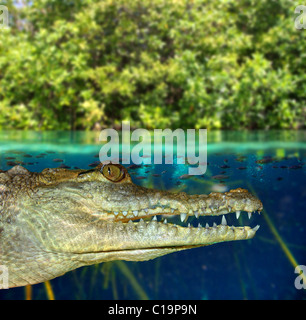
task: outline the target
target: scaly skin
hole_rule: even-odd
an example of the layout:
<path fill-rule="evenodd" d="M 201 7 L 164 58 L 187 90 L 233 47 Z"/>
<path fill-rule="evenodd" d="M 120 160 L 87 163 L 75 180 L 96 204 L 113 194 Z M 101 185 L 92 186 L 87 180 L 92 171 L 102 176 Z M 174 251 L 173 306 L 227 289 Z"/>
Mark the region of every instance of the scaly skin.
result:
<path fill-rule="evenodd" d="M 225 241 L 251 239 L 259 227 L 227 227 L 224 217 L 221 225 L 209 227 L 183 227 L 157 221 L 155 215 L 181 215 L 181 220 L 186 220 L 187 216 L 218 215 L 242 211 L 252 212 L 262 210 L 262 203 L 245 189 L 237 189 L 224 193 L 212 193 L 208 195 L 188 195 L 184 193 L 173 193 L 146 188 L 133 184 L 127 170 L 119 165 L 101 165 L 91 170 L 46 169 L 40 173 L 31 172 L 18 165 L 5 172 L 0 170 L 0 265 L 8 266 L 9 276 L 9 287 L 13 287 L 39 283 L 59 276 L 78 267 L 113 260 L 125 260 L 140 261 L 152 259 L 173 252 Z M 148 220 L 149 215 L 153 219 Z"/>

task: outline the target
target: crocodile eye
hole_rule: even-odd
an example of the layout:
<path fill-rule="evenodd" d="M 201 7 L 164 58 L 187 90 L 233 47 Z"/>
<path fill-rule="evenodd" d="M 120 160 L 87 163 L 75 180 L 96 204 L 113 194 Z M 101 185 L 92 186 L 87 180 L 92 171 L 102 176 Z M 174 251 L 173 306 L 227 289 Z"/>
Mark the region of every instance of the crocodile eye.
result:
<path fill-rule="evenodd" d="M 117 182 L 123 179 L 124 177 L 124 171 L 119 166 L 113 165 L 104 165 L 101 170 L 101 173 L 109 180 L 115 182 Z"/>

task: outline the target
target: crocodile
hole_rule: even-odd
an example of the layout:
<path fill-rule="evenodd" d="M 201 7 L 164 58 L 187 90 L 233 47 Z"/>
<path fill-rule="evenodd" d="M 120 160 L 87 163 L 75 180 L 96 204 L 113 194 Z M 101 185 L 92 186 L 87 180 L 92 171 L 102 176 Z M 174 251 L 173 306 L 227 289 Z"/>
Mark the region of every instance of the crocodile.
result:
<path fill-rule="evenodd" d="M 227 225 L 225 215 L 236 211 L 237 218 L 242 211 L 250 213 L 256 211 L 260 212 L 263 207 L 261 201 L 245 189 L 239 188 L 223 193 L 213 192 L 207 195 L 188 195 L 184 192 L 174 192 L 151 189 L 134 184 L 126 168 L 118 164 L 102 163 L 90 170 L 81 169 L 73 170 L 62 168 L 47 168 L 40 172 L 31 172 L 18 164 L 7 171 L 0 171 L 0 264 L 8 268 L 8 288 L 34 284 L 53 279 L 79 267 L 114 260 L 139 261 L 149 260 L 178 251 L 227 241 L 249 239 L 254 236 L 259 227 L 240 226 L 236 227 Z M 198 219 L 202 216 L 210 215 L 217 216 L 222 215 L 221 224 L 191 226 L 169 223 L 170 217 L 176 215 L 184 222 L 191 216 Z"/>

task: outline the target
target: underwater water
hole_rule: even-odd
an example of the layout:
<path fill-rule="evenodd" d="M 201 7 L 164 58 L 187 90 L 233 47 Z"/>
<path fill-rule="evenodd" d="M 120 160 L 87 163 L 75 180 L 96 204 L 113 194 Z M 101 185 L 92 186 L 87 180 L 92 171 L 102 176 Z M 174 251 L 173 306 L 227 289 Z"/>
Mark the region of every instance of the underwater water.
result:
<path fill-rule="evenodd" d="M 261 225 L 255 237 L 250 240 L 227 242 L 174 253 L 147 262 L 133 262 L 117 261 L 81 268 L 68 273 L 45 284 L 38 284 L 26 289 L 23 287 L 0 291 L 0 299 L 47 299 L 51 297 L 58 299 L 306 299 L 306 289 L 296 289 L 295 282 L 298 275 L 295 271 L 296 265 L 306 265 L 306 131 L 242 132 L 223 132 L 208 132 L 207 171 L 202 176 L 187 176 L 188 164 L 160 164 L 126 165 L 134 183 L 151 188 L 176 191 L 183 191 L 189 194 L 222 192 L 239 187 L 245 188 L 259 197 L 265 207 L 261 215 L 254 213 L 249 220 L 246 213 L 242 213 L 239 219 L 232 213 L 226 216 L 228 225 L 247 225 L 252 226 Z M 97 132 L 0 132 L 0 170 L 7 170 L 18 163 L 31 171 L 40 171 L 47 167 L 90 168 L 99 163 L 98 154 L 101 146 Z M 187 223 L 197 226 L 198 222 L 221 224 L 221 216 L 198 219 L 188 217 Z M 180 224 L 175 218 L 168 222 Z"/>

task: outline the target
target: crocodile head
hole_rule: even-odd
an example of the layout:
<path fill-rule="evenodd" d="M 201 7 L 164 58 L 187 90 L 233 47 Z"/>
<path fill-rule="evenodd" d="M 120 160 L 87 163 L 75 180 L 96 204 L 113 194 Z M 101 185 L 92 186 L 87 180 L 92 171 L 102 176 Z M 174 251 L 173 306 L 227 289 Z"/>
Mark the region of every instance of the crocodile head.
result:
<path fill-rule="evenodd" d="M 190 227 L 184 227 L 168 223 L 166 218 L 177 214 L 183 222 L 188 216 L 225 215 L 234 211 L 239 215 L 241 211 L 251 212 L 262 210 L 262 203 L 246 190 L 240 188 L 224 193 L 212 193 L 208 195 L 188 195 L 184 192 L 176 193 L 145 188 L 134 184 L 125 168 L 120 165 L 109 164 L 101 165 L 89 170 L 46 169 L 39 173 L 30 172 L 21 166 L 17 166 L 8 171 L 0 173 L 0 263 L 8 266 L 10 287 L 42 282 L 56 277 L 81 266 L 118 259 L 136 261 L 149 260 L 176 251 L 227 241 L 249 239 L 254 236 L 258 228 L 228 226 L 224 216 L 220 225 Z M 156 219 L 160 214 L 163 218 Z"/>

